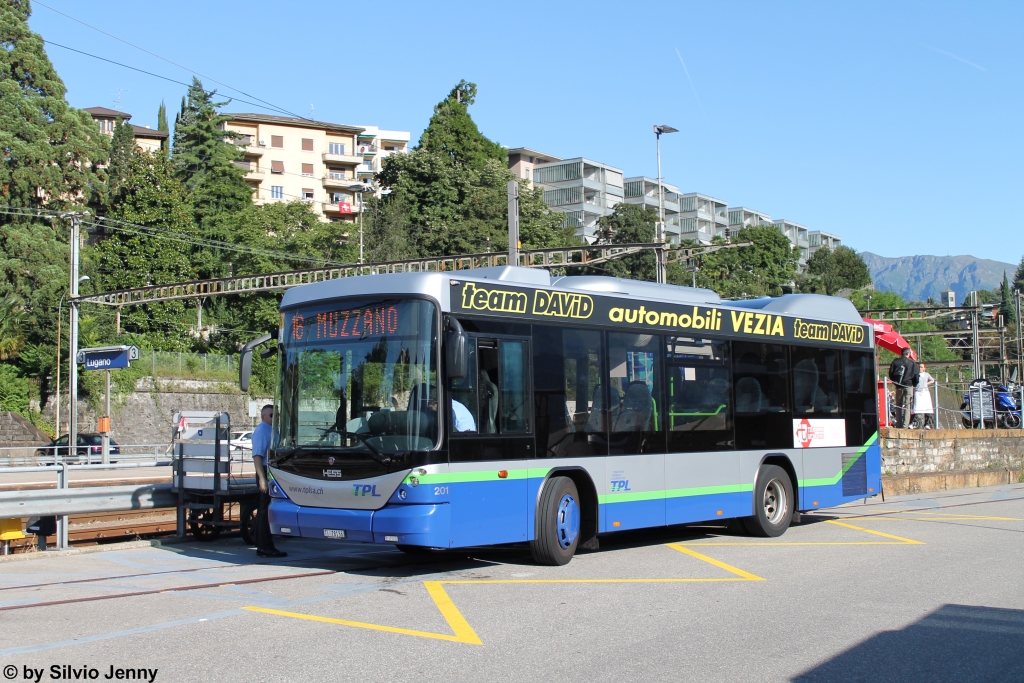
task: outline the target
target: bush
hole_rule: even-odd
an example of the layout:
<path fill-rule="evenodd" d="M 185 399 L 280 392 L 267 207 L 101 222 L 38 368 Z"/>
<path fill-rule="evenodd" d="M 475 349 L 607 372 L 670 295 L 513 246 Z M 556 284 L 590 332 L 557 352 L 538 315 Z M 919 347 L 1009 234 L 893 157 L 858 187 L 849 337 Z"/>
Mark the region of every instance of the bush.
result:
<path fill-rule="evenodd" d="M 17 369 L 11 364 L 0 364 L 0 410 L 17 412 L 22 415 L 27 415 L 29 404 L 29 395 L 30 383 L 28 378 L 19 376 Z"/>

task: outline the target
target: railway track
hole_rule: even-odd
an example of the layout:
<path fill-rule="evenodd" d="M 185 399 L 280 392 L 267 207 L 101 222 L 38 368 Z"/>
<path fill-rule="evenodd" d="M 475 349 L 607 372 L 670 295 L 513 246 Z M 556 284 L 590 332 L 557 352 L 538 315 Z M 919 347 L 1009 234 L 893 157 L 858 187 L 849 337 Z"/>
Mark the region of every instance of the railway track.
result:
<path fill-rule="evenodd" d="M 170 536 L 176 533 L 175 509 L 162 509 L 138 512 L 117 512 L 73 515 L 69 516 L 68 540 L 71 547 L 79 547 L 124 541 L 150 539 Z M 25 539 L 13 540 L 10 544 L 10 553 L 33 552 L 36 545 L 36 537 L 28 534 Z M 237 519 L 238 511 L 236 506 L 230 506 L 228 519 Z M 52 548 L 54 540 L 51 536 L 48 542 Z"/>

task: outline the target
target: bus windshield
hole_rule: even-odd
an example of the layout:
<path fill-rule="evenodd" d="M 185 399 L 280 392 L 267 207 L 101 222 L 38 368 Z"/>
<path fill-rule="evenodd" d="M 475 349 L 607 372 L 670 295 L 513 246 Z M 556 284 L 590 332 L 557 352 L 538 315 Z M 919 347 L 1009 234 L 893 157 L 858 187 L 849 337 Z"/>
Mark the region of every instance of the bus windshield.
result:
<path fill-rule="evenodd" d="M 413 299 L 338 300 L 284 312 L 280 365 L 281 377 L 275 421 L 278 457 L 290 451 L 365 452 L 369 457 L 435 448 L 438 440 L 436 344 L 437 314 L 434 303 Z"/>

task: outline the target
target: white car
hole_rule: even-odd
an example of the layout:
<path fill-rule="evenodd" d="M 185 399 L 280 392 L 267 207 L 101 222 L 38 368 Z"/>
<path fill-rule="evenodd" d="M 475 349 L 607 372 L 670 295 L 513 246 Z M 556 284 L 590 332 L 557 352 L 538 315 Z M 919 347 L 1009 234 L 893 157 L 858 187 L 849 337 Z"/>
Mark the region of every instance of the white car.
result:
<path fill-rule="evenodd" d="M 230 442 L 230 450 L 251 450 L 252 446 L 251 438 L 252 438 L 253 431 L 249 430 L 250 431 L 232 432 Z"/>

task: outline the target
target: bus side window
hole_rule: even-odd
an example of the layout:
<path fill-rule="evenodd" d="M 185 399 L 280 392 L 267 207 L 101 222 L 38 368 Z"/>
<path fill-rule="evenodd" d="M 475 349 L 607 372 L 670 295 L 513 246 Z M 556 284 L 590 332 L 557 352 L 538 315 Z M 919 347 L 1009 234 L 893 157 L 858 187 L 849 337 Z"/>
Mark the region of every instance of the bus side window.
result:
<path fill-rule="evenodd" d="M 661 335 L 608 333 L 609 360 L 608 389 L 609 454 L 616 455 L 650 453 L 664 453 L 666 442 L 662 426 L 665 416 L 662 394 L 662 342 Z"/>
<path fill-rule="evenodd" d="M 681 337 L 668 337 L 666 350 L 668 401 L 666 418 L 668 433 L 668 452 L 691 452 L 717 450 L 729 450 L 733 448 L 733 416 L 731 392 L 731 371 L 728 343 Z"/>
<path fill-rule="evenodd" d="M 733 388 L 735 396 L 735 429 L 737 449 L 792 448 L 792 414 L 789 404 L 789 366 L 786 346 L 745 342 L 733 342 Z"/>
<path fill-rule="evenodd" d="M 841 392 L 840 382 L 839 351 L 832 349 L 822 349 L 810 347 L 792 346 L 793 390 L 794 395 L 793 408 L 795 414 L 829 414 L 838 415 L 841 408 L 840 396 Z"/>
<path fill-rule="evenodd" d="M 468 361 L 467 366 L 469 370 L 465 378 L 452 378 L 451 383 L 452 433 L 477 432 L 480 421 L 475 417 L 479 414 L 478 401 L 477 352 L 475 339 L 471 338 L 468 345 Z"/>
<path fill-rule="evenodd" d="M 536 325 L 533 331 L 533 383 L 538 451 L 537 456 L 547 458 L 597 456 L 607 455 L 606 416 L 603 385 L 601 381 L 603 352 L 600 332 Z"/>
<path fill-rule="evenodd" d="M 874 353 L 870 351 L 843 350 L 842 354 L 844 370 L 844 386 L 845 390 L 844 401 L 848 446 L 862 446 L 878 429 L 877 406 L 877 391 Z"/>
<path fill-rule="evenodd" d="M 526 352 L 526 343 L 521 341 L 500 340 L 499 345 L 500 378 L 499 427 L 501 433 L 525 433 L 530 431 L 526 411 L 526 382 L 525 369 L 527 365 Z"/>

